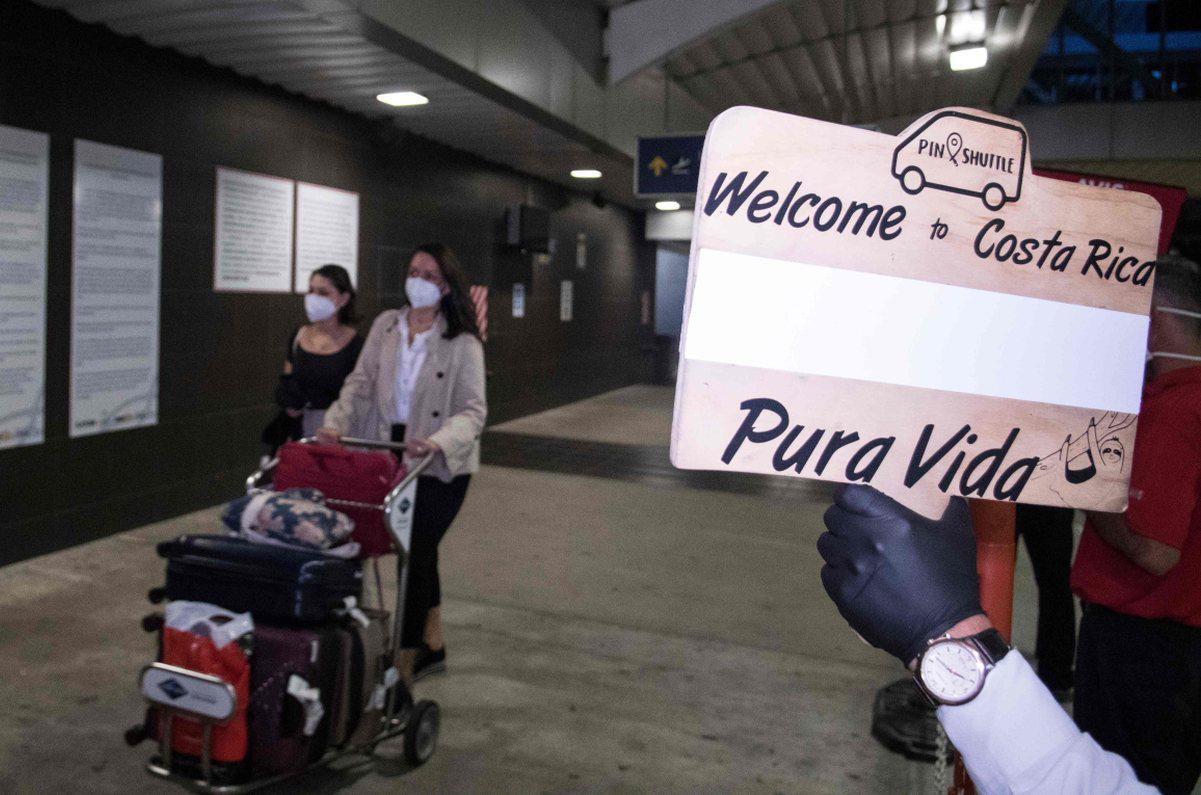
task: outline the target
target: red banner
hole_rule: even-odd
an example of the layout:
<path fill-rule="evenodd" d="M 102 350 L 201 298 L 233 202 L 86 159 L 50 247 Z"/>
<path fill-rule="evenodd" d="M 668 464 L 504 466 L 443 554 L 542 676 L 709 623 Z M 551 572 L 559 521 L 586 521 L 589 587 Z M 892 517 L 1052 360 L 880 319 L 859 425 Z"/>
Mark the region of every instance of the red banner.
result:
<path fill-rule="evenodd" d="M 1168 251 L 1171 239 L 1182 205 L 1187 197 L 1187 190 L 1180 187 L 1084 173 L 1038 168 L 1032 169 L 1036 175 L 1082 184 L 1121 190 L 1131 190 L 1145 193 L 1156 199 L 1163 209 L 1158 248 L 1158 254 L 1162 255 Z"/>

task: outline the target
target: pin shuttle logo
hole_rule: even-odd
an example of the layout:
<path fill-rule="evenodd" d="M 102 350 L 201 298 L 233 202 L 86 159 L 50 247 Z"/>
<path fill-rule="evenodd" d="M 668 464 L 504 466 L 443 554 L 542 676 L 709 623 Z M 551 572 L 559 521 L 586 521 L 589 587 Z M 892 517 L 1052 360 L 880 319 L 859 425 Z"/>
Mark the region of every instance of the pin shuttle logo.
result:
<path fill-rule="evenodd" d="M 917 194 L 928 188 L 979 197 L 988 210 L 996 211 L 1020 198 L 1028 150 L 1025 130 L 1018 125 L 955 111 L 947 111 L 935 115 L 896 147 L 892 163 L 892 173 L 906 193 Z"/>

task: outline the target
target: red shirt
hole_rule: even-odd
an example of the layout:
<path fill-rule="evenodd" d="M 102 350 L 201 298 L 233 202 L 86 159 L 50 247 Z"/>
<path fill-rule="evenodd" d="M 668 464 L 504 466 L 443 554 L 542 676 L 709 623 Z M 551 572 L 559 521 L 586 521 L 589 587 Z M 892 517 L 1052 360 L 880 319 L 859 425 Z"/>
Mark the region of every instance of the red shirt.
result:
<path fill-rule="evenodd" d="M 1129 505 L 1124 516 L 1131 531 L 1181 551 L 1180 562 L 1162 577 L 1151 575 L 1101 539 L 1087 522 L 1070 576 L 1073 591 L 1084 600 L 1133 616 L 1167 619 L 1193 626 L 1201 626 L 1201 366 L 1173 370 L 1145 385 L 1132 459 Z"/>

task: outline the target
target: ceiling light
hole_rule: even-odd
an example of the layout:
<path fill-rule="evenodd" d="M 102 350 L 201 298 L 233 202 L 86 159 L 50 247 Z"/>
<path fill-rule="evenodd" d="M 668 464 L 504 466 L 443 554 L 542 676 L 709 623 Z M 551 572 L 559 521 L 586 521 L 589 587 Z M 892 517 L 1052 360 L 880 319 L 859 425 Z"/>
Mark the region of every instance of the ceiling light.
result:
<path fill-rule="evenodd" d="M 949 52 L 949 66 L 952 71 L 960 71 L 977 69 L 985 66 L 987 62 L 988 52 L 984 45 L 976 44 L 954 49 Z"/>
<path fill-rule="evenodd" d="M 418 93 L 411 91 L 399 91 L 397 92 L 382 93 L 376 96 L 377 101 L 396 107 L 423 105 L 429 102 L 428 98 Z"/>
<path fill-rule="evenodd" d="M 575 169 L 570 172 L 570 174 L 573 178 L 582 179 L 598 179 L 603 176 L 601 171 L 594 169 Z"/>
<path fill-rule="evenodd" d="M 658 210 L 667 212 L 680 210 L 681 206 L 678 201 L 670 200 L 657 201 L 654 207 Z"/>

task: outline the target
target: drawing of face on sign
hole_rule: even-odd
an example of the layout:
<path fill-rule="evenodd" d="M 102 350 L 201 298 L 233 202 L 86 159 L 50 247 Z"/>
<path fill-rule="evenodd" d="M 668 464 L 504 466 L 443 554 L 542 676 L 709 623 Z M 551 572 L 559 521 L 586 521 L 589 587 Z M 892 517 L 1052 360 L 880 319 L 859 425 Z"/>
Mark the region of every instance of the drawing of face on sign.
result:
<path fill-rule="evenodd" d="M 1124 446 L 1118 437 L 1114 436 L 1107 439 L 1101 443 L 1100 455 L 1103 465 L 1115 467 L 1120 471 L 1125 471 L 1125 451 Z"/>
<path fill-rule="evenodd" d="M 759 473 L 869 484 L 919 510 L 955 496 L 1119 512 L 1125 507 L 1144 368 L 1151 282 L 1162 209 L 1151 196 L 1035 176 L 1030 165 L 1036 145 L 1020 122 L 974 109 L 950 108 L 929 112 L 896 136 L 748 107 L 725 110 L 711 123 L 702 152 L 681 341 L 670 459 L 678 468 Z"/>
<path fill-rule="evenodd" d="M 1121 437 L 1132 434 L 1137 419 L 1137 415 L 1106 412 L 1099 418 L 1091 418 L 1087 429 L 1079 435 L 1066 437 L 1059 450 L 1041 459 L 1031 480 L 1047 480 L 1046 486 L 1066 503 L 1071 505 L 1077 486 L 1085 487 L 1103 473 L 1126 473 L 1127 446 Z"/>

